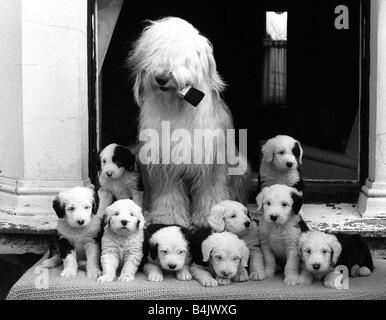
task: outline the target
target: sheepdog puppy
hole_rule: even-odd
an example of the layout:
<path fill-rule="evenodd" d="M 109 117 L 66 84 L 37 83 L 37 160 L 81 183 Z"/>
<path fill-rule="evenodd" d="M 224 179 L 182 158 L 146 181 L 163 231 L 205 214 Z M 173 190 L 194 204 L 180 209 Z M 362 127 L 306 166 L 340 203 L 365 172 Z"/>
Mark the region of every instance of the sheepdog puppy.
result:
<path fill-rule="evenodd" d="M 98 161 L 99 181 L 100 186 L 99 190 L 100 204 L 98 212 L 98 216 L 103 216 L 106 208 L 116 200 L 123 199 L 132 199 L 138 206 L 142 207 L 143 197 L 143 188 L 140 174 L 136 167 L 136 159 L 131 150 L 115 143 L 112 143 L 107 146 L 100 152 Z"/>
<path fill-rule="evenodd" d="M 191 261 L 191 257 L 190 246 L 188 240 L 187 229 L 177 225 L 151 224 L 145 228 L 145 238 L 143 248 L 143 259 L 142 263 L 143 267 L 143 271 L 147 276 L 148 280 L 156 282 L 163 281 L 163 271 L 175 273 L 177 280 L 187 281 L 192 279 L 192 276 L 189 270 L 189 265 Z"/>
<path fill-rule="evenodd" d="M 102 240 L 102 247 L 101 262 L 103 273 L 98 279 L 99 282 L 111 282 L 115 279 L 117 269 L 122 266 L 121 271 L 118 281 L 125 282 L 134 280 L 135 275 L 141 262 L 143 254 L 142 249 L 144 237 L 144 229 L 145 220 L 142 214 L 142 209 L 133 201 L 128 198 L 123 200 L 118 200 L 106 208 L 106 223 Z"/>
<path fill-rule="evenodd" d="M 273 277 L 277 269 L 277 263 L 284 264 L 284 282 L 289 285 L 297 285 L 299 274 L 299 262 L 298 241 L 301 234 L 301 219 L 298 214 L 302 205 L 302 194 L 294 188 L 284 185 L 277 184 L 263 188 L 256 199 L 258 210 L 263 210 L 263 218 L 260 222 L 259 228 L 260 240 L 264 258 L 265 268 L 265 277 Z"/>
<path fill-rule="evenodd" d="M 53 207 L 59 219 L 57 224 L 58 244 L 58 249 L 59 253 L 55 253 L 51 258 L 43 261 L 43 267 L 51 268 L 56 266 L 63 262 L 64 266 L 61 277 L 74 277 L 77 275 L 78 265 L 82 266 L 86 258 L 86 269 L 88 278 L 97 278 L 101 273 L 99 262 L 100 256 L 100 239 L 102 234 L 101 221 L 97 214 L 99 200 L 96 192 L 90 188 L 82 187 L 75 187 L 68 190 L 63 191 L 58 194 L 53 201 Z"/>
<path fill-rule="evenodd" d="M 323 280 L 326 287 L 335 288 L 336 278 L 342 275 L 334 272 L 336 266 L 345 265 L 349 270 L 350 276 L 354 277 L 359 276 L 366 276 L 370 275 L 374 268 L 371 254 L 364 240 L 358 235 L 339 234 L 333 235 L 314 230 L 302 234 L 299 240 L 299 249 L 301 256 L 301 274 L 299 278 L 299 284 L 311 284 L 314 279 Z"/>
<path fill-rule="evenodd" d="M 246 243 L 247 246 L 250 251 L 249 264 L 249 275 L 245 268 L 241 268 L 237 276 L 241 282 L 249 279 L 254 280 L 262 280 L 265 278 L 263 257 L 259 239 L 259 230 L 258 226 L 259 222 L 257 219 L 252 219 L 248 210 L 244 205 L 238 202 L 230 200 L 225 200 L 212 207 L 208 220 L 209 225 L 217 232 L 228 231 L 235 234 Z"/>
<path fill-rule="evenodd" d="M 301 146 L 300 142 L 289 136 L 283 135 L 279 135 L 268 140 L 262 147 L 262 158 L 259 172 L 260 176 L 261 188 L 275 184 L 284 184 L 295 188 L 300 191 L 303 191 L 304 187 L 304 183 L 301 177 L 300 168 L 302 161 L 303 150 Z"/>
<path fill-rule="evenodd" d="M 244 281 L 248 279 L 242 279 L 237 275 L 242 274 L 244 269 L 248 266 L 249 250 L 244 241 L 240 239 L 233 233 L 227 231 L 216 233 L 209 227 L 203 227 L 192 231 L 190 235 L 190 240 L 193 258 L 193 263 L 190 268 L 193 278 L 199 281 L 202 286 L 209 287 L 214 287 L 220 285 L 229 285 L 232 281 Z"/>
<path fill-rule="evenodd" d="M 207 226 L 207 216 L 212 206 L 223 200 L 233 198 L 240 201 L 245 201 L 247 194 L 246 175 L 229 175 L 228 169 L 231 165 L 217 161 L 219 154 L 226 154 L 226 150 L 235 146 L 234 142 L 215 143 L 229 129 L 233 129 L 233 122 L 230 111 L 220 97 L 225 85 L 217 71 L 211 43 L 195 28 L 185 20 L 175 17 L 167 17 L 156 21 L 151 21 L 134 44 L 133 49 L 128 58 L 128 65 L 132 72 L 134 80 L 134 97 L 140 108 L 139 135 L 142 147 L 148 144 L 140 136 L 146 132 L 155 131 L 161 142 L 157 147 L 157 162 L 141 163 L 146 193 L 145 199 L 149 199 L 149 215 L 152 223 L 176 224 L 187 227 L 191 224 L 198 226 Z M 180 91 L 192 87 L 204 93 L 204 97 L 195 108 L 183 98 Z M 195 136 L 197 129 L 205 130 L 211 132 L 209 139 Z M 184 136 L 195 137 L 194 142 L 190 139 L 173 139 L 172 133 L 184 133 Z M 241 159 L 239 165 L 242 172 L 247 172 L 247 162 Z M 180 161 L 173 161 L 177 153 Z M 168 127 L 167 133 L 163 128 L 166 123 Z M 138 156 L 141 161 L 141 148 Z"/>

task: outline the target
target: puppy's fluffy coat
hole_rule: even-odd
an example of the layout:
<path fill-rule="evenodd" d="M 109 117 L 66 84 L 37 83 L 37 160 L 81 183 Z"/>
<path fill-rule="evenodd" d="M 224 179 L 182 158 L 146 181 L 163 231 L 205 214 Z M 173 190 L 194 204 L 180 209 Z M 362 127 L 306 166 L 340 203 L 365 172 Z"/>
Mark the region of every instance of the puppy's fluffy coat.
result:
<path fill-rule="evenodd" d="M 335 288 L 336 278 L 342 275 L 334 273 L 335 266 L 344 265 L 349 269 L 351 277 L 362 276 L 366 276 L 370 275 L 374 267 L 369 249 L 363 239 L 358 235 L 351 235 L 343 234 L 333 235 L 314 230 L 303 233 L 299 240 L 299 249 L 302 261 L 301 272 L 299 279 L 299 284 L 311 284 L 315 279 L 324 281 L 324 286 L 331 288 Z"/>
<path fill-rule="evenodd" d="M 142 207 L 143 203 L 143 191 L 142 180 L 139 172 L 136 167 L 136 159 L 134 154 L 129 149 L 115 143 L 112 143 L 107 146 L 100 152 L 98 161 L 99 181 L 100 187 L 98 192 L 100 199 L 100 206 L 98 212 L 98 216 L 103 216 L 106 208 L 116 200 L 125 199 L 132 199 L 138 206 Z"/>
<path fill-rule="evenodd" d="M 101 282 L 110 282 L 114 280 L 116 276 L 116 272 L 119 266 L 122 266 L 121 273 L 118 281 L 124 282 L 133 280 L 142 259 L 143 254 L 142 249 L 144 237 L 143 227 L 145 222 L 141 208 L 130 199 L 116 201 L 106 209 L 105 217 L 107 222 L 102 239 L 102 247 L 101 262 L 103 271 L 103 275 L 97 279 Z"/>
<path fill-rule="evenodd" d="M 97 278 L 101 273 L 99 265 L 100 252 L 101 220 L 96 214 L 98 209 L 98 196 L 93 190 L 83 187 L 73 187 L 75 188 L 60 192 L 53 201 L 53 207 L 59 219 L 57 225 L 58 242 L 57 247 L 58 251 L 51 258 L 44 261 L 43 266 L 49 268 L 57 266 L 63 261 L 64 267 L 61 273 L 61 277 L 72 277 L 77 275 L 78 263 L 86 259 L 87 276 L 91 278 Z"/>
<path fill-rule="evenodd" d="M 302 192 L 304 188 L 304 183 L 301 177 L 300 170 L 300 166 L 302 163 L 303 150 L 301 146 L 300 142 L 289 136 L 283 135 L 279 135 L 268 140 L 262 147 L 262 158 L 259 171 L 260 175 L 261 188 L 275 184 L 284 184 L 297 189 Z"/>
<path fill-rule="evenodd" d="M 302 205 L 302 195 L 294 188 L 289 187 L 285 185 L 275 184 L 264 188 L 256 198 L 258 210 L 263 210 L 263 218 L 260 222 L 260 240 L 264 258 L 265 268 L 265 276 L 270 277 L 274 276 L 277 266 L 277 262 L 285 262 L 284 275 L 284 283 L 291 285 L 297 285 L 299 274 L 299 264 L 298 241 L 301 234 L 301 219 L 298 214 Z"/>
<path fill-rule="evenodd" d="M 248 278 L 252 280 L 262 280 L 265 278 L 264 273 L 264 263 L 259 238 L 258 220 L 252 220 L 247 208 L 242 204 L 238 202 L 229 200 L 225 200 L 212 207 L 208 220 L 209 225 L 217 232 L 228 231 L 237 235 L 240 239 L 244 240 L 250 251 L 249 264 L 248 266 L 249 274 L 243 267 L 237 276 L 240 281 L 248 280 Z"/>
<path fill-rule="evenodd" d="M 190 268 L 193 278 L 199 281 L 202 286 L 208 287 L 212 287 L 220 285 L 229 285 L 231 280 L 238 281 L 242 280 L 237 276 L 243 272 L 248 265 L 249 250 L 244 241 L 240 239 L 234 234 L 230 232 L 223 232 L 215 233 L 210 227 L 205 228 L 199 228 L 193 231 L 190 235 L 190 240 L 193 257 L 193 263 Z"/>
<path fill-rule="evenodd" d="M 149 281 L 163 281 L 163 271 L 175 273 L 178 280 L 189 280 L 193 279 L 189 270 L 189 265 L 191 261 L 191 255 L 187 232 L 188 232 L 186 228 L 177 225 L 151 224 L 145 228 L 145 237 L 143 249 L 143 259 L 142 263 L 144 272 L 147 276 Z"/>

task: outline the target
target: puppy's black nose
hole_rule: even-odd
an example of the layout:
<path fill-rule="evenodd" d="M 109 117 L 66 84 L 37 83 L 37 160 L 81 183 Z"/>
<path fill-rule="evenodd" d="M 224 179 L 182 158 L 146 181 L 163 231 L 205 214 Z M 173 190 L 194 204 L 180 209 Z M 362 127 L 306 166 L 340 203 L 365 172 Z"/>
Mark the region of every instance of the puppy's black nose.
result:
<path fill-rule="evenodd" d="M 156 76 L 155 79 L 158 85 L 163 86 L 168 82 L 169 78 L 166 76 Z"/>
<path fill-rule="evenodd" d="M 313 269 L 318 270 L 320 268 L 320 264 L 318 263 L 316 263 L 312 265 Z"/>
<path fill-rule="evenodd" d="M 230 272 L 224 271 L 221 272 L 223 276 L 228 277 L 230 274 Z"/>
<path fill-rule="evenodd" d="M 113 176 L 112 175 L 112 172 L 108 171 L 107 173 L 106 171 L 106 175 L 109 177 Z"/>
<path fill-rule="evenodd" d="M 276 221 L 277 220 L 277 216 L 273 215 L 270 216 L 272 217 L 270 217 L 272 221 Z"/>
<path fill-rule="evenodd" d="M 171 269 L 175 269 L 176 268 L 176 264 L 170 264 L 167 266 Z"/>
<path fill-rule="evenodd" d="M 291 168 L 293 165 L 293 163 L 291 162 L 287 162 L 286 164 L 288 168 Z"/>
<path fill-rule="evenodd" d="M 127 220 L 121 220 L 121 224 L 124 226 L 126 226 L 128 222 Z"/>
<path fill-rule="evenodd" d="M 84 220 L 77 220 L 77 222 L 79 225 L 83 225 L 84 224 Z"/>
<path fill-rule="evenodd" d="M 246 223 L 245 221 L 245 225 L 248 229 L 250 227 L 250 223 L 248 220 Z"/>

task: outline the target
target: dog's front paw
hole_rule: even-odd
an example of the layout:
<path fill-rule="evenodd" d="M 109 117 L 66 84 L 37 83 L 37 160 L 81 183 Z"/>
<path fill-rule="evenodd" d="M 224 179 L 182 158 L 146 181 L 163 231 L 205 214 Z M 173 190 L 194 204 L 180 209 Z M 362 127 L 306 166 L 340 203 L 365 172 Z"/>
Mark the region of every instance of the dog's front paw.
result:
<path fill-rule="evenodd" d="M 129 274 L 124 274 L 126 275 L 121 275 L 118 279 L 119 282 L 128 282 L 133 281 L 135 277 L 133 276 L 135 275 Z"/>
<path fill-rule="evenodd" d="M 353 268 L 350 269 L 350 273 L 351 277 L 358 277 L 360 272 L 359 273 L 360 268 L 358 264 L 355 265 L 351 267 Z"/>
<path fill-rule="evenodd" d="M 249 279 L 248 271 L 244 268 L 241 270 L 239 270 L 235 278 L 234 279 L 235 282 L 241 282 L 248 281 Z"/>
<path fill-rule="evenodd" d="M 298 280 L 299 276 L 295 275 L 286 275 L 284 279 L 284 283 L 286 283 L 288 285 L 296 285 L 298 284 Z"/>
<path fill-rule="evenodd" d="M 218 282 L 213 278 L 209 278 L 209 277 L 207 278 L 199 279 L 200 284 L 205 287 L 216 287 L 218 286 Z"/>
<path fill-rule="evenodd" d="M 218 285 L 223 286 L 230 285 L 231 283 L 231 279 L 227 279 L 218 277 L 216 278 Z"/>
<path fill-rule="evenodd" d="M 179 280 L 183 281 L 187 281 L 192 280 L 192 276 L 190 272 L 188 271 L 190 270 L 183 269 L 181 270 L 179 270 L 176 274 L 176 278 Z"/>
<path fill-rule="evenodd" d="M 89 268 L 87 271 L 87 277 L 91 279 L 95 279 L 102 275 L 102 271 L 98 268 Z"/>
<path fill-rule="evenodd" d="M 77 273 L 77 269 L 73 268 L 67 268 L 63 270 L 60 275 L 65 278 L 76 277 Z"/>
<path fill-rule="evenodd" d="M 162 282 L 163 280 L 163 275 L 157 272 L 151 272 L 148 276 L 148 281 L 157 282 Z"/>
<path fill-rule="evenodd" d="M 113 282 L 115 278 L 115 276 L 114 275 L 106 274 L 104 275 L 103 275 L 98 278 L 98 282 L 102 283 L 109 282 Z"/>
<path fill-rule="evenodd" d="M 250 273 L 249 278 L 250 280 L 259 281 L 264 280 L 266 276 L 265 277 L 265 272 L 261 270 L 262 271 L 254 271 Z"/>
<path fill-rule="evenodd" d="M 302 285 L 307 285 L 312 284 L 313 280 L 312 277 L 311 277 L 307 275 L 302 274 L 298 277 L 297 284 Z"/>
<path fill-rule="evenodd" d="M 271 269 L 265 269 L 264 273 L 265 275 L 265 277 L 269 278 L 274 277 L 275 273 L 275 270 Z"/>

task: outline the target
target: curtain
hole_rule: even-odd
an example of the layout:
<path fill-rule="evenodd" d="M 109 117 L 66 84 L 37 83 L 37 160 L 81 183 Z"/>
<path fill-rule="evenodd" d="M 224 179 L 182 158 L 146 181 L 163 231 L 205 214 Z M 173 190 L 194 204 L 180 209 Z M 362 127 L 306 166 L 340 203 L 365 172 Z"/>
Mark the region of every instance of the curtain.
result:
<path fill-rule="evenodd" d="M 264 106 L 271 105 L 286 105 L 287 81 L 287 54 L 286 41 L 264 40 L 264 58 L 262 98 L 262 103 Z"/>

